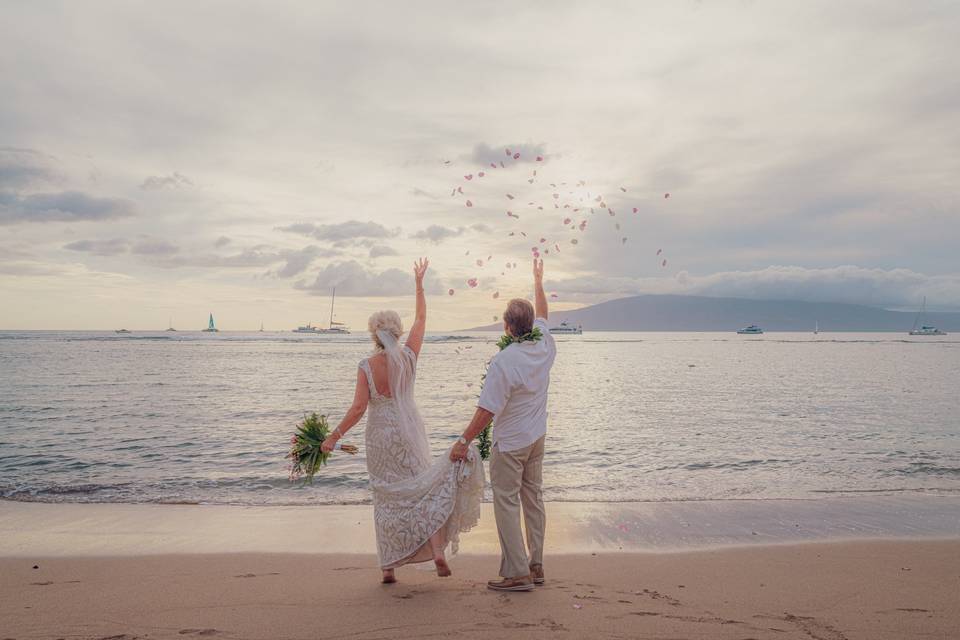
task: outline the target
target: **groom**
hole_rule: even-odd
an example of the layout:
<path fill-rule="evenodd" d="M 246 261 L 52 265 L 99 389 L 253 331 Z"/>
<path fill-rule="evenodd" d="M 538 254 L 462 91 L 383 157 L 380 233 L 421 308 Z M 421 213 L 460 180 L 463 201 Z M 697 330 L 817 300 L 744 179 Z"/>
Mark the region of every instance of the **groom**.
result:
<path fill-rule="evenodd" d="M 525 299 L 511 299 L 503 315 L 504 327 L 513 342 L 491 360 L 474 417 L 451 451 L 450 458 L 455 461 L 466 457 L 469 442 L 479 434 L 490 421 L 494 420 L 490 472 L 495 514 L 502 554 L 500 573 L 502 580 L 488 582 L 488 588 L 500 591 L 528 591 L 545 582 L 542 562 L 545 521 L 545 511 L 542 496 L 542 466 L 547 417 L 546 409 L 549 374 L 556 355 L 555 343 L 547 326 L 548 308 L 543 286 L 543 260 L 534 258 L 535 308 Z M 521 505 L 527 538 L 525 547 L 521 527 Z"/>

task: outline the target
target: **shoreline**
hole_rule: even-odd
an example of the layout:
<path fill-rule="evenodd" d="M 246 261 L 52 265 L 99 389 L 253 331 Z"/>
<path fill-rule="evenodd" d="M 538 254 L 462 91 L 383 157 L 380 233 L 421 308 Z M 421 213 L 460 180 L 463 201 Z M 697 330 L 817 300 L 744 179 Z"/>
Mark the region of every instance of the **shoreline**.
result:
<path fill-rule="evenodd" d="M 960 540 L 960 496 L 911 496 L 856 497 L 776 500 L 745 499 L 713 501 L 587 503 L 547 502 L 547 542 L 553 554 L 572 554 L 590 552 L 668 552 L 858 540 Z M 317 549 L 327 553 L 372 554 L 376 549 L 371 505 L 271 506 L 96 503 L 49 503 L 0 500 L 0 557 L 128 556 L 191 553 L 286 553 Z M 461 553 L 468 555 L 495 555 L 500 553 L 491 503 L 483 503 L 479 526 L 461 537 Z"/>

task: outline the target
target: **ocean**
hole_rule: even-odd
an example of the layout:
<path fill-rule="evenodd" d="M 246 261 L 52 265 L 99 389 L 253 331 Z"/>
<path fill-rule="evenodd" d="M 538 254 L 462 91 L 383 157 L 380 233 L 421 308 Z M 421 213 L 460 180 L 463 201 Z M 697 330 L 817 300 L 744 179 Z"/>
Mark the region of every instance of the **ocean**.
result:
<path fill-rule="evenodd" d="M 582 502 L 682 501 L 746 499 L 809 499 L 859 495 L 960 494 L 960 341 L 951 336 L 921 339 L 903 334 L 789 333 L 741 336 L 731 333 L 599 333 L 558 337 L 558 355 L 552 376 L 544 489 L 547 501 Z M 311 485 L 288 482 L 285 457 L 295 423 L 308 411 L 327 414 L 335 424 L 352 400 L 358 362 L 372 351 L 367 335 L 332 336 L 285 333 L 136 333 L 0 331 L 0 498 L 27 501 L 66 502 L 198 503 L 261 505 L 362 504 L 369 502 L 363 447 L 363 420 L 343 439 L 361 446 L 359 456 L 336 454 Z M 419 364 L 417 394 L 434 452 L 440 456 L 465 427 L 473 411 L 485 363 L 496 351 L 497 333 L 429 334 Z"/>

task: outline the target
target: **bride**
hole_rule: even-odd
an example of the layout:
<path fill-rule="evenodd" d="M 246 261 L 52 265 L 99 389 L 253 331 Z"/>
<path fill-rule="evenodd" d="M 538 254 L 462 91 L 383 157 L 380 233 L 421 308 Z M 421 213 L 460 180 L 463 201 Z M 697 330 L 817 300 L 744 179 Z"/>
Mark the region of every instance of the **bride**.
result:
<path fill-rule="evenodd" d="M 439 577 L 452 575 L 444 553 L 447 546 L 456 554 L 460 534 L 475 526 L 479 519 L 484 480 L 483 468 L 477 448 L 472 445 L 466 460 L 451 462 L 447 454 L 432 458 L 424 425 L 414 398 L 414 386 L 417 362 L 425 331 L 426 313 L 423 279 L 429 264 L 427 259 L 419 259 L 414 266 L 416 289 L 416 315 L 405 344 L 401 347 L 402 323 L 396 311 L 380 311 L 370 316 L 368 325 L 376 353 L 360 363 L 353 403 L 343 419 L 321 446 L 324 452 L 332 451 L 337 441 L 369 411 L 365 433 L 366 461 L 373 497 L 375 530 L 383 584 L 396 582 L 394 569 L 402 565 L 433 560 Z"/>

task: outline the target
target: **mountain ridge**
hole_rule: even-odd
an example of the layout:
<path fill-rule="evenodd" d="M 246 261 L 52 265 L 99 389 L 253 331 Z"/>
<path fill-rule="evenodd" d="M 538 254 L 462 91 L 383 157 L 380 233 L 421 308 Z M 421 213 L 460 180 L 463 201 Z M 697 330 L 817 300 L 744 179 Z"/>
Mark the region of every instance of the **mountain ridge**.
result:
<path fill-rule="evenodd" d="M 741 298 L 694 296 L 667 294 L 647 294 L 616 299 L 574 310 L 551 312 L 551 325 L 566 321 L 572 325 L 582 324 L 585 331 L 732 331 L 751 324 L 757 324 L 767 331 L 813 331 L 815 324 L 822 331 L 871 332 L 909 332 L 917 316 L 917 311 L 895 311 L 859 304 L 810 302 L 783 300 L 758 300 Z M 947 332 L 960 331 L 960 312 L 927 312 L 921 321 Z M 496 323 L 468 329 L 474 331 L 502 330 L 502 324 Z"/>

